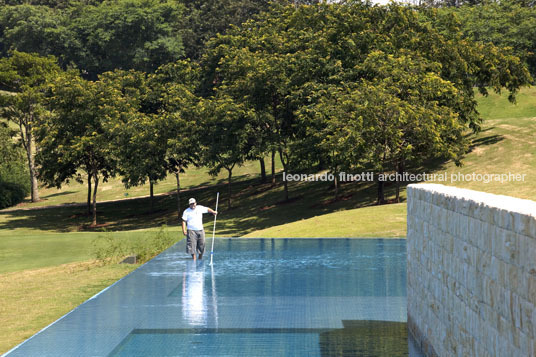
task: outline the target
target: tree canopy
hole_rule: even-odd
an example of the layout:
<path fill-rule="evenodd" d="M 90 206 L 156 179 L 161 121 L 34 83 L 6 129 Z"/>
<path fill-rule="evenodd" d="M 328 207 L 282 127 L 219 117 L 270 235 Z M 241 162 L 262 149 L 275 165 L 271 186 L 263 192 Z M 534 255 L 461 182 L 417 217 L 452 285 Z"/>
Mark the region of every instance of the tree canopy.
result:
<path fill-rule="evenodd" d="M 316 168 L 330 172 L 371 170 L 378 174 L 416 167 L 433 158 L 461 162 L 468 146 L 465 133 L 479 130 L 481 121 L 476 105 L 475 88 L 481 92 L 508 90 L 512 101 L 520 87 L 532 81 L 524 61 L 531 63 L 531 39 L 521 29 L 530 27 L 533 9 L 507 2 L 462 13 L 459 9 L 404 6 L 395 4 L 379 6 L 357 0 L 340 3 L 301 1 L 228 0 L 221 2 L 135 0 L 97 1 L 68 3 L 36 0 L 31 4 L 3 5 L 0 15 L 0 53 L 7 57 L 0 60 L 0 87 L 13 93 L 3 97 L 5 107 L 16 108 L 15 102 L 29 98 L 24 93 L 33 93 L 35 117 L 39 119 L 38 156 L 41 180 L 56 187 L 71 179 L 88 179 L 88 195 L 93 184 L 94 225 L 96 221 L 96 187 L 100 181 L 119 174 L 127 187 L 149 181 L 151 185 L 171 173 L 176 174 L 178 194 L 180 190 L 179 174 L 190 165 L 207 165 L 214 174 L 223 169 L 228 171 L 230 207 L 232 171 L 246 160 L 256 160 L 277 152 L 286 172 Z M 520 14 L 519 26 L 510 39 L 498 32 L 507 30 L 498 13 Z M 13 69 L 14 59 L 38 63 L 33 70 Z M 53 58 L 23 53 L 14 49 L 56 55 L 66 72 L 61 72 Z M 383 182 L 378 179 L 378 203 L 383 201 Z M 55 79 L 49 87 L 42 73 L 50 72 Z M 285 198 L 289 198 L 288 185 L 285 180 Z M 494 24 L 477 20 L 482 15 Z M 473 33 L 466 24 L 474 22 Z"/>
<path fill-rule="evenodd" d="M 325 161 L 334 169 L 338 166 L 360 168 L 362 161 L 379 172 L 396 169 L 397 163 L 410 161 L 416 158 L 442 157 L 459 161 L 467 146 L 461 134 L 467 127 L 478 131 L 480 122 L 474 97 L 475 86 L 485 94 L 488 88 L 498 91 L 505 87 L 514 96 L 519 87 L 529 82 L 530 75 L 519 59 L 506 49 L 464 39 L 459 24 L 447 17 L 442 17 L 431 11 L 417 12 L 411 8 L 397 5 L 378 6 L 357 2 L 353 4 L 321 4 L 314 6 L 273 6 L 272 11 L 260 14 L 258 20 L 252 20 L 212 40 L 202 63 L 204 68 L 203 93 L 209 95 L 222 91 L 232 96 L 234 100 L 254 110 L 254 117 L 264 122 L 258 127 L 266 129 L 264 136 L 280 153 L 285 170 L 300 167 L 300 161 L 313 159 Z M 342 154 L 348 149 L 345 138 L 355 143 L 358 136 L 365 142 L 366 150 L 355 150 L 353 155 Z M 338 104 L 351 97 L 352 106 L 344 113 Z M 305 145 L 314 150 L 307 155 L 300 144 L 312 140 L 318 145 Z M 321 134 L 311 133 L 315 130 L 333 132 L 332 143 Z M 319 116 L 324 118 L 325 126 L 318 122 Z M 339 93 L 341 97 L 331 96 L 328 92 Z M 343 128 L 351 133 L 342 134 L 339 130 Z M 347 135 L 343 138 L 334 139 L 339 135 Z M 363 122 L 353 123 L 350 118 Z M 414 135 L 416 127 L 420 135 Z"/>

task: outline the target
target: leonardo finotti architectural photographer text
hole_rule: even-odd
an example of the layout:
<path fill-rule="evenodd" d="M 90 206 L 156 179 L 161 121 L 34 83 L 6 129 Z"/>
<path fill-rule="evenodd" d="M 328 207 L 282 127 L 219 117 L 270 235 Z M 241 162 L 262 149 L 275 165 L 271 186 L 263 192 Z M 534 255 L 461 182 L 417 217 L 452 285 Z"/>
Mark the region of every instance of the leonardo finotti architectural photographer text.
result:
<path fill-rule="evenodd" d="M 336 177 L 340 182 L 372 182 L 376 181 L 393 182 L 419 182 L 423 181 L 432 182 L 480 182 L 484 183 L 497 182 L 503 183 L 508 182 L 524 182 L 526 178 L 526 174 L 512 173 L 471 173 L 467 174 L 457 173 L 450 173 L 445 172 L 429 174 L 430 173 L 417 173 L 419 174 L 405 172 L 401 173 L 381 174 L 376 174 L 373 172 L 364 172 L 357 174 L 349 174 L 342 171 L 336 175 L 331 173 L 313 174 L 291 174 L 283 172 L 283 180 L 288 182 L 297 181 L 334 181 Z"/>

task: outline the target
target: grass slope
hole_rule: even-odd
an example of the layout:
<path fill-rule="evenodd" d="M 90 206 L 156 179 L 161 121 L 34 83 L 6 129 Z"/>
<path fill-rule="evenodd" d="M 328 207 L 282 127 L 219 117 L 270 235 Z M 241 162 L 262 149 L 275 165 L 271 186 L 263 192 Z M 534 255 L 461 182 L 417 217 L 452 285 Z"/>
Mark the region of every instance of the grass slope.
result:
<path fill-rule="evenodd" d="M 118 265 L 100 266 L 93 262 L 88 263 L 74 263 L 52 267 L 5 274 L 0 274 L 0 341 L 0 354 L 7 351 L 59 318 L 89 298 L 113 283 L 134 269 L 138 265 Z"/>
<path fill-rule="evenodd" d="M 142 230 L 138 231 L 106 232 L 89 232 L 57 233 L 26 234 L 22 236 L 18 235 L 0 235 L 0 259 L 2 263 L 0 266 L 0 275 L 5 273 L 47 267 L 58 266 L 64 264 L 75 262 L 80 262 L 95 259 L 93 247 L 96 239 L 106 236 L 110 236 L 114 239 L 121 240 L 127 240 L 148 239 L 147 235 L 156 230 L 146 231 Z M 170 234 L 175 234 L 178 240 L 182 238 L 182 232 L 179 236 L 177 228 L 174 231 L 170 230 Z"/>
<path fill-rule="evenodd" d="M 382 206 L 374 206 L 335 212 L 298 221 L 286 224 L 255 231 L 244 236 L 247 237 L 311 237 L 315 238 L 324 237 L 381 237 L 385 238 L 396 237 L 404 237 L 406 234 L 406 204 L 401 203 Z M 387 222 L 378 225 L 379 220 L 384 217 L 389 217 Z"/>
<path fill-rule="evenodd" d="M 445 173 L 449 181 L 437 183 L 526 199 L 536 200 L 536 88 L 524 88 L 517 97 L 516 105 L 508 102 L 506 92 L 501 95 L 493 93 L 486 97 L 478 95 L 479 111 L 484 119 L 481 132 L 471 136 L 472 143 L 471 150 L 464 159 L 462 167 L 458 167 L 451 162 L 444 163 L 427 173 Z M 264 237 L 335 236 L 387 236 L 405 237 L 406 211 L 405 203 L 398 205 L 377 206 L 337 212 L 256 231 L 246 236 Z M 525 175 L 523 181 L 498 182 L 494 181 L 486 183 L 481 181 L 452 181 L 452 176 L 465 175 L 474 174 L 516 174 Z M 374 216 L 368 215 L 376 209 L 382 219 L 374 221 Z"/>

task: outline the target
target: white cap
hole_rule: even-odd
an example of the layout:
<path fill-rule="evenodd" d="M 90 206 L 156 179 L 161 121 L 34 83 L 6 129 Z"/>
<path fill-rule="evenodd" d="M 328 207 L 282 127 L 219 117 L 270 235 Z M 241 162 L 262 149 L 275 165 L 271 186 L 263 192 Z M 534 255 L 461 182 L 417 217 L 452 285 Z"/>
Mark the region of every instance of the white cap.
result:
<path fill-rule="evenodd" d="M 195 198 L 190 198 L 189 201 L 189 205 L 195 203 L 196 203 L 196 202 Z"/>

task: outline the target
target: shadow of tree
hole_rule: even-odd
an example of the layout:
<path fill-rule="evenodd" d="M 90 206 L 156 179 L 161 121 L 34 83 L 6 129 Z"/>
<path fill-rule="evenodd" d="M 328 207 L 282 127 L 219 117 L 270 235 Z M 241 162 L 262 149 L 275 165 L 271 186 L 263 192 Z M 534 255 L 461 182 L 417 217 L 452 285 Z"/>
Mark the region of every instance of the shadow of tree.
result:
<path fill-rule="evenodd" d="M 183 192 L 182 195 L 195 197 L 200 204 L 215 208 L 216 192 L 220 190 L 220 202 L 217 231 L 219 236 L 239 236 L 255 230 L 308 218 L 336 211 L 374 205 L 376 190 L 374 183 L 346 183 L 341 186 L 340 193 L 345 198 L 334 202 L 331 183 L 323 182 L 293 182 L 289 184 L 291 198 L 290 202 L 284 202 L 282 175 L 277 175 L 277 185 L 260 184 L 257 177 L 246 179 L 233 183 L 233 205 L 229 210 L 226 205 L 227 187 L 223 185 L 198 188 L 191 192 Z M 82 230 L 112 230 L 117 231 L 159 227 L 163 224 L 170 226 L 179 225 L 175 194 L 154 197 L 154 211 L 150 211 L 150 200 L 146 197 L 98 204 L 98 227 L 93 228 L 89 227 L 90 218 L 84 206 L 10 211 L 0 212 L 0 229 L 25 228 L 56 232 L 68 232 Z M 394 196 L 394 185 L 388 185 L 386 189 L 387 195 Z M 183 198 L 181 211 L 187 208 L 187 201 Z M 205 222 L 211 220 L 205 215 Z"/>
<path fill-rule="evenodd" d="M 475 148 L 481 146 L 483 146 L 492 145 L 504 140 L 504 136 L 500 135 L 489 135 L 489 136 L 477 138 L 473 140 L 470 146 L 470 153 Z"/>

